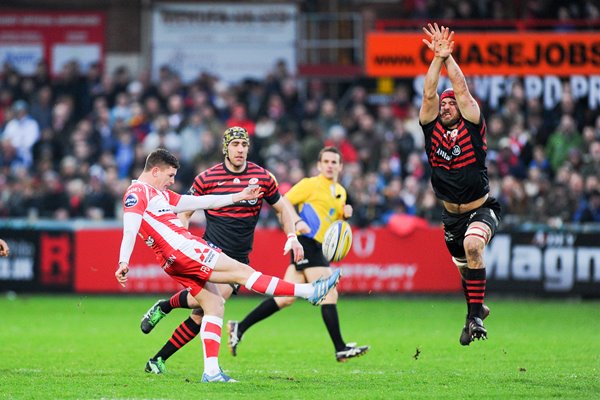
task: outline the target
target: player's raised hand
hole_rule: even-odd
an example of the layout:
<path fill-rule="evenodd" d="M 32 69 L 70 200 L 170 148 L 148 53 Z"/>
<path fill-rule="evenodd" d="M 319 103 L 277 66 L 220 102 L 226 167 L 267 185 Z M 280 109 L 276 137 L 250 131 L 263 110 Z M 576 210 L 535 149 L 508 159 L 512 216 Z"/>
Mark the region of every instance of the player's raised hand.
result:
<path fill-rule="evenodd" d="M 425 39 L 421 40 L 430 50 L 434 51 L 436 57 L 440 57 L 446 59 L 452 53 L 454 45 L 453 36 L 454 38 L 454 32 L 447 27 L 439 26 L 435 22 L 432 26 L 430 22 L 427 27 L 423 27 L 424 33 L 428 36 L 429 40 Z"/>

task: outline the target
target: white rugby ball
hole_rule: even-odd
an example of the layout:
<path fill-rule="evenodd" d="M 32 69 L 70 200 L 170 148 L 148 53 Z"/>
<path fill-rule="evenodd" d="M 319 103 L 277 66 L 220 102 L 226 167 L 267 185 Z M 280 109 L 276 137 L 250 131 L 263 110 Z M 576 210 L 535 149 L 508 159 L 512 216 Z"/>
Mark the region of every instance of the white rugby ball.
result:
<path fill-rule="evenodd" d="M 322 245 L 322 251 L 325 258 L 331 262 L 336 262 L 342 260 L 348 253 L 352 244 L 352 230 L 349 224 L 345 221 L 341 220 L 337 220 L 331 224 L 325 233 Z"/>

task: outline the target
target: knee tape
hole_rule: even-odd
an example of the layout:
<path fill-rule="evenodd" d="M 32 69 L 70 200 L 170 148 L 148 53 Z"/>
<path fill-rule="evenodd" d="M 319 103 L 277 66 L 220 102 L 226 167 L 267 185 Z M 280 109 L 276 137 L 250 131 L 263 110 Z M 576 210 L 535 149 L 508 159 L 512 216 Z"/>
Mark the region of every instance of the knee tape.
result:
<path fill-rule="evenodd" d="M 486 226 L 487 229 L 485 229 L 480 226 L 469 226 L 469 227 L 465 233 L 465 238 L 469 236 L 475 237 L 483 241 L 485 245 L 487 245 L 489 241 L 490 237 L 490 233 L 491 233 L 488 227 Z"/>

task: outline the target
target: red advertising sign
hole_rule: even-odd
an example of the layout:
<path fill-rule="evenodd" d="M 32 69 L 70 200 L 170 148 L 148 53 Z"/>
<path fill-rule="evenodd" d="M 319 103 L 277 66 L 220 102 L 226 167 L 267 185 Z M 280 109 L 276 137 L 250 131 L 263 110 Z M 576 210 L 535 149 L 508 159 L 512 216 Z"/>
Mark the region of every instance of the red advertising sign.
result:
<path fill-rule="evenodd" d="M 445 247 L 441 227 L 415 229 L 411 234 L 401 237 L 384 228 L 355 229 L 352 249 L 345 259 L 333 266 L 343 268 L 343 276 L 338 287 L 341 293 L 395 293 L 456 292 L 461 290 L 459 275 Z M 113 275 L 117 265 L 119 248 L 122 231 L 117 229 L 80 231 L 76 233 L 75 258 L 76 271 L 75 278 L 75 291 L 80 292 L 124 292 L 133 293 L 172 292 L 182 289 L 159 266 L 152 251 L 139 240 L 132 256 L 128 283 L 126 289 L 120 286 Z M 285 236 L 279 229 L 260 229 L 256 231 L 254 249 L 251 255 L 251 266 L 266 274 L 282 277 L 289 263 L 289 257 L 282 254 Z"/>
<path fill-rule="evenodd" d="M 596 32 L 513 32 L 509 33 L 493 32 L 457 32 L 453 54 L 465 75 L 557 75 L 561 76 L 576 75 L 596 75 L 600 66 L 600 34 Z M 377 76 L 390 77 L 412 77 L 426 74 L 433 54 L 421 41 L 426 36 L 421 33 L 383 32 L 370 32 L 367 37 L 365 62 L 367 75 L 373 77 Z"/>
<path fill-rule="evenodd" d="M 84 72 L 91 63 L 98 62 L 103 64 L 105 49 L 105 14 L 101 12 L 47 11 L 16 11 L 0 10 L 0 64 L 8 63 L 14 66 L 20 73 L 27 75 L 34 73 L 37 63 L 41 60 L 47 60 L 52 75 L 58 74 L 65 63 L 74 60 L 78 61 Z"/>
<path fill-rule="evenodd" d="M 75 246 L 75 264 L 76 268 L 74 288 L 76 292 L 104 293 L 113 292 L 136 293 L 171 292 L 177 291 L 182 288 L 162 270 L 153 253 L 141 240 L 137 242 L 131 260 L 128 284 L 124 289 L 116 280 L 114 274 L 117 268 L 122 231 L 117 229 L 101 229 L 97 230 L 81 230 L 76 233 Z"/>

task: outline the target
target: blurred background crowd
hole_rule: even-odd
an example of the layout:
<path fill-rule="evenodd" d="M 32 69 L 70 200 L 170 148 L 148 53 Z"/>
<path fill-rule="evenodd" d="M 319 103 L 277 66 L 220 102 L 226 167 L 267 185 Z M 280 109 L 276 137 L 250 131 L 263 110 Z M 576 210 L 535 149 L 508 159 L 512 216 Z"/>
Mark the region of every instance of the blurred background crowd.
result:
<path fill-rule="evenodd" d="M 415 215 L 439 224 L 441 209 L 429 184 L 429 170 L 423 148 L 424 142 L 411 84 L 396 80 L 393 95 L 374 101 L 371 84 L 361 81 L 347 83 L 340 95 L 318 79 L 302 80 L 290 74 L 285 63 L 278 62 L 266 78 L 232 84 L 203 73 L 193 82 L 184 83 L 175 71 L 164 65 L 156 80 L 148 72 L 132 73 L 126 66 L 103 72 L 97 64 L 82 73 L 76 61 L 64 65 L 60 75 L 51 78 L 46 63 L 40 62 L 34 75 L 22 76 L 8 64 L 0 66 L 0 216 L 5 217 L 105 220 L 119 218 L 121 197 L 131 180 L 139 175 L 148 152 L 162 146 L 177 154 L 182 164 L 174 190 L 185 193 L 197 173 L 222 160 L 221 135 L 227 127 L 237 125 L 249 130 L 252 140 L 249 159 L 269 169 L 278 179 L 282 193 L 303 177 L 315 174 L 315 158 L 322 145 L 335 145 L 343 152 L 344 166 L 341 183 L 346 187 L 356 212 L 351 222 L 359 226 L 384 225 L 393 214 Z M 546 109 L 539 98 L 526 98 L 523 85 L 518 79 L 507 96 L 495 107 L 478 98 L 488 126 L 488 171 L 492 195 L 498 198 L 505 210 L 504 224 L 530 222 L 557 226 L 572 222 L 600 222 L 600 113 L 574 97 L 568 84 L 564 84 L 560 103 L 552 109 Z M 403 2 L 405 15 L 415 18 L 501 18 L 515 16 L 497 0 L 414 0 Z M 519 16 L 525 18 L 555 18 L 566 22 L 573 18 L 599 18 L 597 1 L 564 2 L 528 1 Z M 261 225 L 277 224 L 271 209 L 264 207 Z"/>

